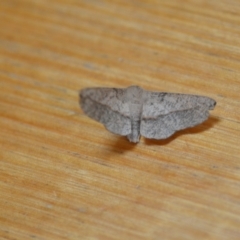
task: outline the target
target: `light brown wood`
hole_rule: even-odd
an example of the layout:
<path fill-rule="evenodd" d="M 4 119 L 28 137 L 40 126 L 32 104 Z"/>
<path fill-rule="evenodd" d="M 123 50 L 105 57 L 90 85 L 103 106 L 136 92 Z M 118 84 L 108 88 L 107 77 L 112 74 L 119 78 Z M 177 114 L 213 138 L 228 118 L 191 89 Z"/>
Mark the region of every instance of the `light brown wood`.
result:
<path fill-rule="evenodd" d="M 197 0 L 181 1 L 177 0 L 127 1 L 108 0 L 104 1 L 48 0 L 1 0 L 0 8 L 0 166 L 0 239 L 128 239 L 132 240 L 151 239 L 175 240 L 180 239 L 236 240 L 240 238 L 240 0 Z M 160 141 L 141 139 L 140 143 L 135 145 L 128 142 L 126 138 L 110 134 L 103 126 L 84 115 L 78 104 L 78 90 L 87 87 L 126 87 L 130 85 L 138 85 L 148 90 L 206 95 L 215 99 L 217 104 L 208 121 L 196 127 L 179 132 L 169 139 Z"/>

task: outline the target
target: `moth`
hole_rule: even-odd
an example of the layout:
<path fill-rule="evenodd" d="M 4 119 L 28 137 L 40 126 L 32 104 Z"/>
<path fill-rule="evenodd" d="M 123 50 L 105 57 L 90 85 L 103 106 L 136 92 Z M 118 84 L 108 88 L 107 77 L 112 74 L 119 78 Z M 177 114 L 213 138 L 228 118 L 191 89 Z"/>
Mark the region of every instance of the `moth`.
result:
<path fill-rule="evenodd" d="M 216 104 L 216 101 L 208 97 L 203 96 L 173 93 L 147 91 L 137 86 L 131 86 L 127 88 L 86 88 L 80 91 L 80 105 L 85 114 L 103 124 L 110 132 L 127 137 L 129 141 L 135 143 L 139 142 L 141 135 L 147 138 L 154 139 L 165 139 L 169 137 L 179 130 L 195 126 L 206 120 L 209 116 L 209 110 L 213 110 Z"/>

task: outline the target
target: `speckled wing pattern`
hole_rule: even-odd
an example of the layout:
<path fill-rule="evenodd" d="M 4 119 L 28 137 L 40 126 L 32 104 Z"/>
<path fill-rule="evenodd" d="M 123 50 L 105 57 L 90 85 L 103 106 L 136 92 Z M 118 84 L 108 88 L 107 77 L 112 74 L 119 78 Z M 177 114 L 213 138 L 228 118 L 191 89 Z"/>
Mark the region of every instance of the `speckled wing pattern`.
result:
<path fill-rule="evenodd" d="M 201 123 L 207 119 L 209 115 L 209 110 L 215 109 L 216 101 L 208 97 L 174 93 L 154 92 L 146 91 L 137 86 L 131 86 L 125 89 L 115 88 L 87 88 L 80 91 L 80 104 L 84 112 L 90 117 L 102 123 L 111 132 L 128 137 L 129 141 L 134 142 L 138 142 L 142 134 L 145 138 L 157 139 L 163 139 L 167 138 L 179 130 L 194 126 Z"/>
<path fill-rule="evenodd" d="M 110 132 L 121 135 L 125 136 L 131 133 L 131 125 L 129 108 L 129 104 L 126 102 L 125 91 L 124 89 L 106 88 L 87 88 L 80 91 L 80 105 L 83 110 L 89 117 L 94 119 L 102 123 Z"/>
<path fill-rule="evenodd" d="M 140 130 L 141 135 L 147 138 L 159 139 L 163 139 L 167 138 L 176 132 L 176 131 L 197 125 L 201 123 L 207 119 L 209 115 L 209 110 L 215 109 L 216 101 L 208 97 L 193 95 L 169 93 L 157 92 L 153 92 L 145 91 L 145 99 L 143 107 Z"/>

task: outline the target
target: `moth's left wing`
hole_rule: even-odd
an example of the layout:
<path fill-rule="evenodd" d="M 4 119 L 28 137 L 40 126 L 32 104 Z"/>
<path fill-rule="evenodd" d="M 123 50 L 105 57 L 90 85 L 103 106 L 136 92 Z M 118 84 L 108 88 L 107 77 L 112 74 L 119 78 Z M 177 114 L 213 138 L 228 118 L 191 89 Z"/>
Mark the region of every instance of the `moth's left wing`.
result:
<path fill-rule="evenodd" d="M 129 105 L 126 99 L 126 90 L 117 88 L 87 88 L 80 91 L 80 104 L 83 111 L 90 117 L 100 122 L 110 131 L 116 134 L 125 136 L 131 133 L 131 125 Z"/>
<path fill-rule="evenodd" d="M 160 139 L 164 139 L 172 135 L 176 131 L 197 125 L 201 123 L 207 119 L 209 115 L 209 110 L 215 109 L 216 101 L 208 97 L 194 95 L 180 94 L 170 93 L 156 92 L 152 92 L 146 91 L 144 97 L 145 99 L 143 107 L 141 123 L 140 130 L 141 135 L 147 138 Z"/>

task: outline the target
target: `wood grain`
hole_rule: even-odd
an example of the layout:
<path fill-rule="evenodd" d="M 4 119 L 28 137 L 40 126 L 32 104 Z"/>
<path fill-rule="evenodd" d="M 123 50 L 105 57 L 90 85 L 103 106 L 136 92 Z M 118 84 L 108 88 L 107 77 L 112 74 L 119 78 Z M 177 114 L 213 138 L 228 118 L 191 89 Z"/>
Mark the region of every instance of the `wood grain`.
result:
<path fill-rule="evenodd" d="M 0 4 L 0 173 L 0 239 L 137 239 L 189 239 L 234 240 L 240 239 L 240 40 L 240 2 L 236 0 L 190 0 L 186 1 L 168 0 L 131 1 L 37 0 L 2 0 Z M 142 139 L 138 145 L 131 144 L 124 138 L 109 133 L 103 126 L 84 115 L 78 104 L 78 90 L 87 87 L 126 87 L 130 85 L 138 85 L 148 90 L 176 92 L 210 96 L 218 102 L 209 120 L 198 126 L 178 133 L 169 139 L 160 141 Z"/>

